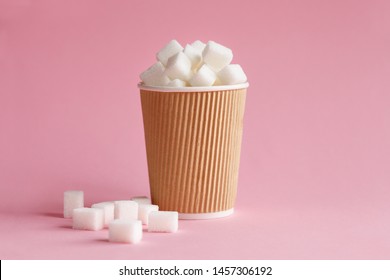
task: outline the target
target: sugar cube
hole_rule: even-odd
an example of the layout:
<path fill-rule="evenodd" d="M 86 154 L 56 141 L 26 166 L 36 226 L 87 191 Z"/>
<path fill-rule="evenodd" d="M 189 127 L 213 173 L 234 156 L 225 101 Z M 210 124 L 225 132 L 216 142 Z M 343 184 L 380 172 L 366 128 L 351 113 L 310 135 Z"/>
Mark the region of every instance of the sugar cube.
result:
<path fill-rule="evenodd" d="M 150 232 L 176 232 L 178 229 L 178 212 L 174 211 L 153 211 L 149 213 L 148 230 Z"/>
<path fill-rule="evenodd" d="M 231 64 L 226 66 L 223 69 L 217 73 L 217 75 L 219 79 L 223 84 L 230 85 L 243 83 L 247 81 L 247 78 L 242 68 L 239 64 Z"/>
<path fill-rule="evenodd" d="M 169 87 L 186 87 L 187 83 L 184 81 L 179 79 L 175 79 L 171 81 L 166 85 Z"/>
<path fill-rule="evenodd" d="M 138 217 L 138 205 L 139 204 L 134 201 L 126 200 L 123 200 L 119 201 L 115 201 L 114 204 L 114 218 L 117 219 L 132 219 L 136 220 Z"/>
<path fill-rule="evenodd" d="M 191 45 L 193 47 L 202 53 L 206 45 L 206 44 L 199 40 L 194 41 Z"/>
<path fill-rule="evenodd" d="M 165 68 L 161 62 L 157 62 L 154 64 L 142 73 L 140 74 L 140 78 L 143 82 L 145 85 L 156 86 L 163 86 L 168 84 L 170 80 L 166 74 L 164 73 L 165 69 Z"/>
<path fill-rule="evenodd" d="M 175 56 L 170 57 L 167 63 L 165 73 L 170 79 L 180 79 L 186 81 L 191 77 L 191 72 L 192 74 L 191 67 L 192 67 L 190 59 L 182 52 L 180 52 L 174 55 Z"/>
<path fill-rule="evenodd" d="M 163 47 L 156 55 L 158 60 L 165 66 L 167 65 L 168 59 L 179 52 L 180 52 L 184 49 L 183 48 L 176 40 L 171 40 L 168 44 Z"/>
<path fill-rule="evenodd" d="M 151 199 L 149 197 L 145 196 L 135 196 L 137 197 L 132 197 L 131 200 L 137 202 L 139 204 L 152 204 L 151 201 Z"/>
<path fill-rule="evenodd" d="M 148 218 L 149 214 L 153 211 L 158 211 L 159 207 L 157 205 L 147 204 L 139 204 L 138 219 L 142 221 L 143 224 L 148 225 Z"/>
<path fill-rule="evenodd" d="M 65 191 L 64 194 L 64 218 L 72 218 L 74 209 L 84 207 L 84 192 L 82 191 L 75 190 L 71 190 L 69 191 Z"/>
<path fill-rule="evenodd" d="M 202 54 L 203 56 L 203 61 L 211 68 L 215 71 L 217 72 L 227 65 L 231 62 L 233 58 L 233 55 L 232 50 L 224 46 L 213 41 L 209 41 L 204 49 Z"/>
<path fill-rule="evenodd" d="M 86 230 L 90 230 L 95 231 L 103 229 L 103 217 L 104 213 L 103 209 L 97 208 L 78 208 L 73 210 L 73 229 Z"/>
<path fill-rule="evenodd" d="M 201 64 L 202 58 L 202 52 L 192 46 L 188 44 L 187 44 L 184 49 L 184 53 L 190 60 L 192 65 L 192 69 L 197 69 L 200 64 Z"/>
<path fill-rule="evenodd" d="M 140 242 L 142 238 L 142 225 L 141 221 L 137 220 L 116 219 L 118 220 L 111 221 L 109 225 L 109 242 L 136 243 Z"/>
<path fill-rule="evenodd" d="M 192 86 L 209 86 L 213 85 L 216 79 L 216 73 L 212 70 L 205 64 L 201 66 L 201 67 L 192 77 L 189 81 L 189 82 L 191 85 Z"/>
<path fill-rule="evenodd" d="M 91 208 L 98 208 L 103 209 L 104 216 L 103 214 L 103 216 L 104 226 L 108 226 L 109 222 L 113 220 L 114 220 L 114 211 L 115 205 L 114 207 L 114 202 L 102 202 L 91 205 Z"/>

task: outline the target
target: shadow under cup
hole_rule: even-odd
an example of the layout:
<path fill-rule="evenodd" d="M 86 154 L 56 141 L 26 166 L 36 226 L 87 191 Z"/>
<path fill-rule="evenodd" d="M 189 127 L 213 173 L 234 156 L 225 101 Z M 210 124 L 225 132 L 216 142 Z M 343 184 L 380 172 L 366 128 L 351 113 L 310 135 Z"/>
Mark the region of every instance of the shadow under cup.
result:
<path fill-rule="evenodd" d="M 245 104 L 246 94 L 248 83 L 229 86 L 199 87 L 183 87 L 179 88 L 146 86 L 139 84 L 142 108 L 150 187 L 152 203 L 158 205 L 160 210 L 167 211 L 178 211 L 180 219 L 207 219 L 227 216 L 233 213 L 236 197 Z"/>

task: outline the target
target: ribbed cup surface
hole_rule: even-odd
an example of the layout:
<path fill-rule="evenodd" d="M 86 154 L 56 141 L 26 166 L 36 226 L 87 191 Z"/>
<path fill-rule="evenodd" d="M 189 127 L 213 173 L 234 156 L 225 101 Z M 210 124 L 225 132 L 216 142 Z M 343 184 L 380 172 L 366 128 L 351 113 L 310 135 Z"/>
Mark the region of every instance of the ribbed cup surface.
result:
<path fill-rule="evenodd" d="M 200 92 L 160 92 L 141 89 L 141 96 L 151 196 L 153 204 L 159 205 L 160 210 L 170 210 L 182 213 L 206 213 L 224 211 L 233 208 L 236 196 L 245 102 L 246 89 Z"/>

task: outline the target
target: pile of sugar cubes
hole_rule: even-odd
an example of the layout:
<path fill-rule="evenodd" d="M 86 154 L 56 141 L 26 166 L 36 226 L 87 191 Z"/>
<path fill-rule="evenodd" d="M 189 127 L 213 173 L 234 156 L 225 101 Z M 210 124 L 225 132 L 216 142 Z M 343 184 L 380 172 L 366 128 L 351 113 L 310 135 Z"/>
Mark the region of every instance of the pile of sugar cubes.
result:
<path fill-rule="evenodd" d="M 73 190 L 64 192 L 64 218 L 73 218 L 73 229 L 84 230 L 89 230 L 96 231 L 108 227 L 108 238 L 110 242 L 137 243 L 142 240 L 143 224 L 147 228 L 148 232 L 168 232 L 172 233 L 178 231 L 178 212 L 172 211 L 159 211 L 158 205 L 153 205 L 148 197 L 144 196 L 134 197 L 129 200 L 110 201 L 93 204 L 90 208 L 84 207 L 84 191 Z"/>
<path fill-rule="evenodd" d="M 198 40 L 191 44 L 187 44 L 184 48 L 176 40 L 172 40 L 158 52 L 156 56 L 158 61 L 140 75 L 143 84 L 149 86 L 180 87 L 184 87 L 191 86 L 196 87 L 215 86 L 241 84 L 246 82 L 247 78 L 242 68 L 239 64 L 230 64 L 233 58 L 233 53 L 230 49 L 211 40 L 206 44 Z"/>

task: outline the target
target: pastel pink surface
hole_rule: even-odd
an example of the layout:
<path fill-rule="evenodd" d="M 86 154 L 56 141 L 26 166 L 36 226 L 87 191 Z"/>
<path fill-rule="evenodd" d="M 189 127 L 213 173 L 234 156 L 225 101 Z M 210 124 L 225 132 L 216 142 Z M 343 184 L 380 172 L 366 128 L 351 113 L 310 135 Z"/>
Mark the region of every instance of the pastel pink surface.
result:
<path fill-rule="evenodd" d="M 188 14 L 187 3 L 180 1 L 3 1 L 0 8 L 0 259 L 307 259 L 390 259 L 390 249 L 390 25 L 388 1 L 246 1 L 233 2 L 200 0 Z M 148 194 L 148 180 L 140 100 L 137 87 L 138 75 L 155 61 L 155 52 L 174 37 L 183 44 L 197 40 L 213 40 L 231 48 L 234 54 L 233 63 L 240 63 L 249 79 L 236 213 L 230 217 L 212 221 L 180 221 L 178 234 L 145 233 L 141 244 L 133 245 L 107 243 L 108 231 L 90 232 L 70 230 L 71 221 L 61 218 L 63 191 L 70 189 L 85 190 L 86 205 L 102 201 L 121 199 Z"/>

